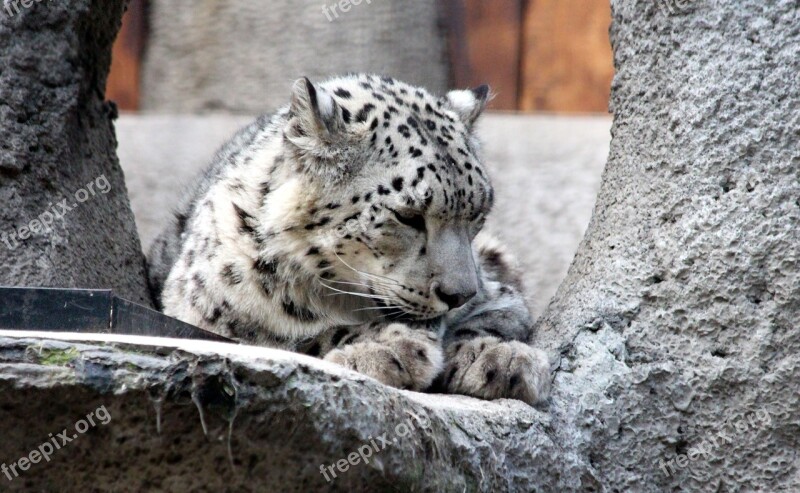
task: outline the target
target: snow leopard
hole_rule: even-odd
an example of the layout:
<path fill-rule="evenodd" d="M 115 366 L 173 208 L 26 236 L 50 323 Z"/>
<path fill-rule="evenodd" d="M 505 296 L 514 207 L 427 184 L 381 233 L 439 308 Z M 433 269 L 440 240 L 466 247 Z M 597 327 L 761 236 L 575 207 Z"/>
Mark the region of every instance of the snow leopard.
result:
<path fill-rule="evenodd" d="M 522 283 L 513 259 L 501 244 L 481 231 L 494 202 L 494 191 L 484 164 L 475 126 L 491 95 L 488 86 L 451 91 L 442 97 L 390 77 L 352 73 L 314 84 L 307 77 L 295 81 L 288 104 L 271 115 L 263 116 L 234 136 L 214 157 L 211 165 L 184 195 L 170 223 L 154 243 L 149 255 L 149 283 L 155 300 L 165 314 L 243 343 L 274 347 L 309 354 L 340 365 L 397 388 L 469 395 L 483 399 L 514 398 L 533 405 L 549 398 L 550 372 L 547 354 L 530 346 L 532 319 L 524 299 Z"/>

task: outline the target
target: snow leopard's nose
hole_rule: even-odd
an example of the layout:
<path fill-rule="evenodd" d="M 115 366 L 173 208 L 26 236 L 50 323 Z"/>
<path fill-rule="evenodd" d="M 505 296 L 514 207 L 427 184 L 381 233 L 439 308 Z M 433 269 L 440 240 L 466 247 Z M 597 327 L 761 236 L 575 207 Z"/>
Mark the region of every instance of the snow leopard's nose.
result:
<path fill-rule="evenodd" d="M 428 246 L 432 263 L 432 283 L 430 287 L 430 293 L 448 306 L 450 310 L 461 307 L 474 297 L 478 290 L 477 269 L 474 262 L 471 240 L 466 229 L 452 223 L 430 233 Z"/>
<path fill-rule="evenodd" d="M 450 310 L 463 306 L 465 304 L 476 295 L 476 290 L 471 290 L 468 292 L 462 292 L 448 293 L 438 285 L 435 289 L 435 293 L 438 298 L 448 306 Z"/>

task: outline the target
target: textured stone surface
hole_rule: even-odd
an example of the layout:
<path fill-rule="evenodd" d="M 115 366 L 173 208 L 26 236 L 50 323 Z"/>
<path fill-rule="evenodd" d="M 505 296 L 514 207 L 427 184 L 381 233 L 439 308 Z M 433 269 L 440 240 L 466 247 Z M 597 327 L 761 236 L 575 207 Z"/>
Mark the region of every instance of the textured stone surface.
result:
<path fill-rule="evenodd" d="M 0 285 L 50 286 L 116 289 L 120 294 L 135 301 L 149 303 L 144 274 L 144 261 L 127 196 L 123 176 L 116 157 L 113 121 L 117 109 L 103 101 L 105 83 L 110 61 L 110 47 L 119 27 L 124 1 L 76 0 L 72 2 L 33 2 L 27 9 L 23 4 L 11 2 L 0 13 L 0 205 Z M 27 227 L 37 233 L 28 239 Z M 46 230 L 40 221 L 53 223 Z"/>
<path fill-rule="evenodd" d="M 553 408 L 565 409 L 564 421 L 555 426 L 571 429 L 569 443 L 590 464 L 597 483 L 610 491 L 800 491 L 800 432 L 800 145 L 800 4 L 796 1 L 725 0 L 692 2 L 685 8 L 662 9 L 652 0 L 613 1 L 612 39 L 617 73 L 612 89 L 613 125 L 611 151 L 592 221 L 567 277 L 540 322 L 537 342 L 561 353 Z"/>
<path fill-rule="evenodd" d="M 496 204 L 487 228 L 508 244 L 519 260 L 524 274 L 530 306 L 536 314 L 541 313 L 563 279 L 588 224 L 608 152 L 610 119 L 606 117 L 574 117 L 528 116 L 495 113 L 484 115 L 478 130 L 485 144 L 486 161 L 496 189 Z M 208 162 L 216 149 L 237 130 L 251 121 L 252 117 L 223 115 L 183 116 L 155 115 L 122 115 L 117 125 L 120 162 L 125 172 L 130 198 L 145 252 L 178 201 L 179 193 Z"/>
<path fill-rule="evenodd" d="M 129 337 L 126 343 L 71 342 L 4 338 L 0 333 L 0 460 L 10 465 L 65 429 L 74 436 L 77 422 L 103 405 L 111 417 L 55 452 L 49 463 L 36 464 L 11 481 L 0 475 L 2 491 L 59 491 L 67 483 L 71 491 L 270 491 L 293 492 L 324 491 L 534 491 L 543 484 L 561 486 L 575 458 L 562 455 L 560 445 L 548 437 L 549 415 L 517 401 L 484 402 L 461 396 L 435 396 L 394 389 L 320 360 L 271 349 L 192 341 L 158 341 Z M 361 448 L 369 463 L 360 460 L 328 483 L 319 468 L 344 460 Z M 371 458 L 366 450 L 374 440 Z"/>
<path fill-rule="evenodd" d="M 298 0 L 220 0 L 198 3 L 193 0 L 155 0 L 150 2 L 149 19 L 151 29 L 143 76 L 143 107 L 148 110 L 163 112 L 187 112 L 220 111 L 251 114 L 272 111 L 287 102 L 292 81 L 305 75 L 314 80 L 334 74 L 352 72 L 372 72 L 390 75 L 441 92 L 448 87 L 449 72 L 445 34 L 442 28 L 438 2 L 431 0 L 398 3 L 382 0 L 351 2 L 347 12 L 340 11 L 339 1 Z M 322 10 L 326 5 L 329 9 L 328 15 Z"/>

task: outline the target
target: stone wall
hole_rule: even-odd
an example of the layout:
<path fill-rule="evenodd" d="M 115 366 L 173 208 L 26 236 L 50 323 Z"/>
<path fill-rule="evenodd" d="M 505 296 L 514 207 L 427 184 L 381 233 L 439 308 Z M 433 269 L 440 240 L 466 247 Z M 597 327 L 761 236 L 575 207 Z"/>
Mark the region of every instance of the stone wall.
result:
<path fill-rule="evenodd" d="M 317 80 L 331 75 L 352 72 L 372 72 L 391 75 L 442 93 L 447 88 L 449 79 L 446 39 L 438 2 L 431 0 L 400 2 L 385 0 L 349 1 L 347 12 L 342 11 L 339 0 L 212 0 L 152 0 L 149 11 L 150 34 L 144 66 L 143 85 L 143 109 L 151 111 L 179 113 L 216 111 L 252 114 L 272 111 L 287 101 L 291 82 L 302 76 Z"/>

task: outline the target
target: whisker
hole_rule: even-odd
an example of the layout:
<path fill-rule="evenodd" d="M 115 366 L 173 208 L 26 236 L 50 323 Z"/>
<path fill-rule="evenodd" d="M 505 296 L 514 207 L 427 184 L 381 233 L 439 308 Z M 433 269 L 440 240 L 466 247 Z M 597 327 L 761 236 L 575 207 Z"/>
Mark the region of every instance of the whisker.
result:
<path fill-rule="evenodd" d="M 346 266 L 355 272 L 368 277 L 380 279 L 384 279 L 391 282 L 394 285 L 401 286 L 402 284 L 395 280 L 387 277 L 375 274 L 364 272 L 357 269 L 351 266 L 341 258 L 338 254 L 334 252 L 337 258 Z"/>
<path fill-rule="evenodd" d="M 332 296 L 343 295 L 347 295 L 360 297 L 372 299 L 382 299 L 389 300 L 389 297 L 385 297 L 370 295 L 359 293 L 337 290 L 330 288 L 337 292 L 324 295 L 327 297 Z"/>
<path fill-rule="evenodd" d="M 364 311 L 381 310 L 398 309 L 402 309 L 402 306 L 397 305 L 393 305 L 391 306 L 369 307 L 352 310 L 353 312 Z"/>
<path fill-rule="evenodd" d="M 330 296 L 338 294 L 344 294 L 373 299 L 393 299 L 387 296 L 382 296 L 366 294 L 348 291 L 341 290 L 326 284 L 322 281 L 318 279 L 318 282 L 325 287 L 334 291 L 337 293 L 325 295 Z"/>
<path fill-rule="evenodd" d="M 336 280 L 326 280 L 327 282 L 331 282 L 339 284 L 352 285 L 357 286 L 361 286 L 369 289 L 373 287 L 368 284 L 360 282 L 334 281 Z M 388 285 L 384 285 L 380 283 L 378 283 L 374 286 L 382 286 L 389 287 Z"/>
<path fill-rule="evenodd" d="M 401 316 L 406 315 L 412 316 L 412 314 L 404 310 L 401 310 L 401 312 L 396 314 L 391 318 L 388 320 L 394 320 L 401 317 Z"/>
<path fill-rule="evenodd" d="M 394 286 L 382 282 L 373 280 L 373 285 L 368 284 L 364 282 L 355 282 L 341 281 L 329 279 L 324 279 L 327 283 L 333 283 L 346 285 L 363 287 L 372 292 L 376 292 L 383 295 L 390 295 L 394 294 L 391 288 Z M 322 276 L 315 276 L 319 279 L 323 279 Z"/>
<path fill-rule="evenodd" d="M 382 297 L 366 295 L 364 294 L 347 292 L 343 291 L 338 292 L 332 293 L 325 295 L 326 297 L 335 296 L 340 296 L 347 295 L 360 297 L 379 300 L 392 300 L 388 297 Z"/>
<path fill-rule="evenodd" d="M 341 281 L 326 279 L 327 282 L 352 286 L 357 286 L 366 288 L 372 293 L 377 293 L 381 295 L 386 295 L 390 296 L 380 296 L 370 295 L 376 299 L 393 299 L 393 287 L 402 285 L 391 279 L 395 284 L 390 284 L 380 280 L 370 279 L 371 285 L 364 282 L 355 282 Z M 338 259 L 349 268 L 355 272 L 361 274 L 379 279 L 382 277 L 364 272 L 358 270 L 349 265 L 336 254 Z M 343 293 L 365 296 L 362 294 L 349 291 L 336 290 Z M 320 283 L 330 289 L 334 288 L 325 284 L 320 276 L 316 276 Z"/>

